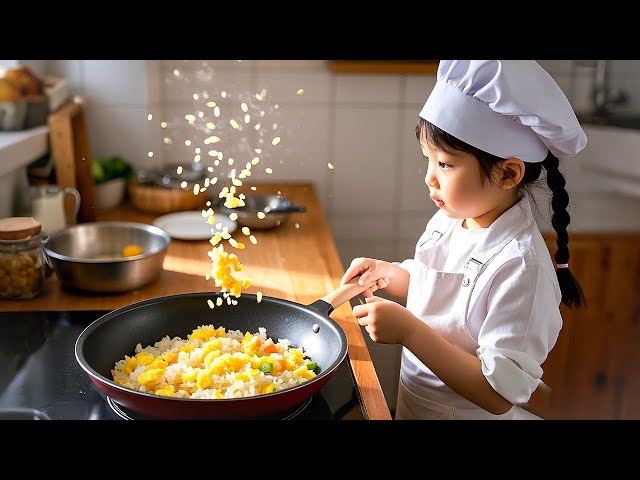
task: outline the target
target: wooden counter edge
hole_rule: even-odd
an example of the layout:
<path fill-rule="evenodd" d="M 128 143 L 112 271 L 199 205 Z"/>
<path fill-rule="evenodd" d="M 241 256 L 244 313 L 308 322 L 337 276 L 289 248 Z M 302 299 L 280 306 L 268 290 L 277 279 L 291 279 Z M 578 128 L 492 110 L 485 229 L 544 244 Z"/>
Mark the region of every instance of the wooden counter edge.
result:
<path fill-rule="evenodd" d="M 359 325 L 353 316 L 351 305 L 347 302 L 337 309 L 331 315 L 341 326 L 347 335 L 349 351 L 349 358 L 353 374 L 358 387 L 367 420 L 391 420 L 392 418 L 369 351 Z"/>

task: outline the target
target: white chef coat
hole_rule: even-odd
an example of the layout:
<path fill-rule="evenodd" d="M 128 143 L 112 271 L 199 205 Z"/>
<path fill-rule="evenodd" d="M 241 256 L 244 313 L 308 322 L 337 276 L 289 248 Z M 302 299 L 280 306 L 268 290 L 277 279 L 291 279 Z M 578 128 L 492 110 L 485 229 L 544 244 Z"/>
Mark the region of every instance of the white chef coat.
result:
<path fill-rule="evenodd" d="M 528 196 L 523 196 L 518 203 L 505 212 L 482 234 L 470 232 L 468 248 L 460 248 L 462 220 L 451 219 L 439 210 L 428 223 L 425 231 L 418 241 L 414 258 L 397 264 L 411 273 L 406 308 L 453 344 L 480 358 L 484 375 L 493 388 L 515 406 L 504 414 L 493 415 L 454 392 L 437 377 L 408 348 L 403 348 L 396 418 L 514 419 L 519 418 L 540 418 L 517 406 L 526 403 L 541 381 L 543 371 L 541 365 L 556 342 L 562 325 L 559 307 L 561 294 L 551 257 L 533 216 Z"/>

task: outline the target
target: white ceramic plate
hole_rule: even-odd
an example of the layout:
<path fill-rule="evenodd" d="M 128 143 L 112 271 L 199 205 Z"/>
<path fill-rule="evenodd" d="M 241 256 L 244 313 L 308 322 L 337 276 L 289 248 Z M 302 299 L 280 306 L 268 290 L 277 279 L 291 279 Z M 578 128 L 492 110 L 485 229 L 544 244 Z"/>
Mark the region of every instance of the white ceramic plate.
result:
<path fill-rule="evenodd" d="M 222 228 L 226 226 L 230 234 L 237 229 L 237 223 L 229 219 L 227 215 L 218 212 L 214 213 L 215 221 L 215 225 L 208 225 L 206 217 L 202 216 L 201 211 L 183 211 L 168 214 L 159 217 L 154 221 L 154 225 L 160 228 L 169 234 L 173 239 L 188 240 L 207 240 L 211 238 L 216 231 L 221 231 Z M 216 228 L 217 224 L 221 224 L 221 229 Z"/>

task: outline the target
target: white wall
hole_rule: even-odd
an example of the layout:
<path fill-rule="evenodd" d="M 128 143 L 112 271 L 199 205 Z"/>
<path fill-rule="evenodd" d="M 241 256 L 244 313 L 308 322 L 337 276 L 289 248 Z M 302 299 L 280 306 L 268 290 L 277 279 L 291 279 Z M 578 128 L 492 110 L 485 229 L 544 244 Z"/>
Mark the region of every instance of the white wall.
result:
<path fill-rule="evenodd" d="M 49 62 L 50 73 L 68 77 L 74 93 L 86 96 L 90 139 L 95 157 L 119 154 L 140 168 L 192 161 L 195 143 L 202 141 L 207 134 L 188 125 L 183 115 L 206 109 L 192 97 L 205 91 L 224 109 L 216 130 L 226 141 L 225 152 L 246 164 L 246 145 L 264 145 L 262 168 L 254 169 L 252 179 L 309 180 L 314 182 L 345 266 L 356 256 L 370 256 L 396 261 L 412 255 L 415 242 L 435 209 L 424 186 L 424 164 L 413 132 L 418 112 L 434 85 L 436 77 L 427 75 L 334 74 L 329 71 L 328 62 L 319 60 L 259 61 L 167 61 L 67 60 Z M 640 230 L 640 216 L 630 217 L 624 212 L 640 210 L 640 199 L 599 192 L 593 186 L 594 180 L 583 171 L 578 157 L 562 167 L 567 175 L 567 187 L 571 195 L 571 231 Z M 395 406 L 399 348 L 369 343 L 389 405 Z M 612 61 L 612 85 L 626 89 L 631 101 L 625 108 L 640 112 L 640 61 Z M 539 61 L 558 82 L 570 99 L 575 88 L 571 60 Z M 236 132 L 228 124 L 229 114 L 241 119 L 239 107 L 242 100 L 251 106 L 251 113 L 265 109 L 265 119 L 259 132 L 250 127 Z M 547 195 L 538 195 L 542 212 L 541 226 L 548 231 Z M 277 123 L 282 142 L 275 148 L 270 145 L 272 123 Z M 253 96 L 267 89 L 267 100 L 260 102 Z M 222 174 L 229 173 L 225 162 L 218 170 Z M 262 170 L 267 166 L 274 169 L 270 177 Z M 165 130 L 159 126 L 163 120 L 170 124 Z M 162 141 L 165 137 L 172 139 L 170 146 Z M 184 140 L 195 142 L 189 147 L 185 147 Z M 227 98 L 221 98 L 221 91 L 227 91 Z M 300 96 L 295 93 L 302 88 L 305 93 Z"/>

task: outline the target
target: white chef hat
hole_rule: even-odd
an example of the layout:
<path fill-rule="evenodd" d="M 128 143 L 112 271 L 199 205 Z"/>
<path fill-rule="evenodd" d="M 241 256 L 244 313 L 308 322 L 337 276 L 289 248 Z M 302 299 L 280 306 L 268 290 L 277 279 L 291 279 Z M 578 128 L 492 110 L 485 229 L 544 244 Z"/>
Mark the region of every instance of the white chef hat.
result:
<path fill-rule="evenodd" d="M 502 158 L 516 157 L 526 162 L 540 162 L 544 160 L 549 150 L 559 157 L 576 154 L 586 146 L 587 138 L 567 98 L 551 76 L 534 60 L 441 60 L 438 68 L 436 85 L 420 112 L 419 116 L 459 139 L 477 148 Z"/>

